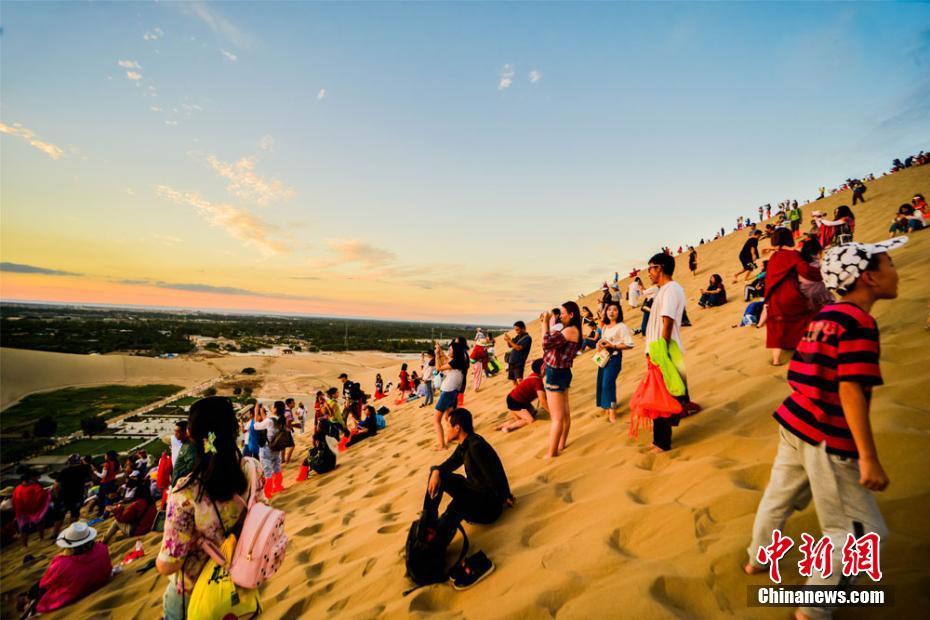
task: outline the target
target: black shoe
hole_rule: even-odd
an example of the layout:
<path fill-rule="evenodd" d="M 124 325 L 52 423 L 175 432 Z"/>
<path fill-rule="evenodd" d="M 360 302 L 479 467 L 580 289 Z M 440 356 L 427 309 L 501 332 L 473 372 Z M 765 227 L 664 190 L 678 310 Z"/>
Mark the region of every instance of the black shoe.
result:
<path fill-rule="evenodd" d="M 450 578 L 453 588 L 457 590 L 463 590 L 471 587 L 489 575 L 494 571 L 495 567 L 493 563 L 483 552 L 479 551 L 465 560 L 462 565 L 456 567 L 451 573 Z"/>

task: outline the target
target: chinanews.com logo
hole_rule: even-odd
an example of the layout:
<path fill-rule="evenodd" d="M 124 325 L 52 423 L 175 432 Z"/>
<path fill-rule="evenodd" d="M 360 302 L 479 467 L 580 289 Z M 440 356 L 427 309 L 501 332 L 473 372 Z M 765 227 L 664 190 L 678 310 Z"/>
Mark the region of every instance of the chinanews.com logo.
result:
<path fill-rule="evenodd" d="M 798 549 L 803 557 L 797 562 L 799 576 L 809 578 L 809 585 L 791 586 L 750 586 L 747 595 L 747 603 L 751 606 L 790 606 L 813 607 L 864 606 L 884 606 L 893 605 L 893 591 L 890 587 L 878 585 L 882 578 L 880 559 L 880 536 L 876 533 L 867 533 L 857 537 L 853 533 L 848 534 L 839 555 L 841 566 L 834 566 L 834 543 L 827 535 L 817 539 L 807 533 L 802 533 Z M 779 562 L 795 546 L 795 541 L 777 529 L 772 532 L 771 544 L 760 546 L 754 560 L 761 566 L 768 565 L 768 577 L 773 584 L 782 584 L 782 575 Z M 873 583 L 866 585 L 852 585 L 860 575 L 867 576 Z"/>

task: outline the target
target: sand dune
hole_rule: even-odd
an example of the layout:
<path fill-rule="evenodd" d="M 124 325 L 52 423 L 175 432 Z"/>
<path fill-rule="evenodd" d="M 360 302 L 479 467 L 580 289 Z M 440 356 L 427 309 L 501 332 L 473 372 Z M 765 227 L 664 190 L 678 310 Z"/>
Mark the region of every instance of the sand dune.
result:
<path fill-rule="evenodd" d="M 676 429 L 674 450 L 658 456 L 646 452 L 647 436 L 635 441 L 628 436 L 628 400 L 643 371 L 642 349 L 627 354 L 619 383 L 624 416 L 612 426 L 594 413 L 594 366 L 588 353 L 577 361 L 572 393 L 573 424 L 570 446 L 555 462 L 542 461 L 548 427 L 546 420 L 507 436 L 491 430 L 504 416 L 505 379 L 492 379 L 478 395 L 469 390 L 464 404 L 476 415 L 477 429 L 499 450 L 518 502 L 495 526 L 467 526 L 473 548 L 485 550 L 498 566 L 495 574 L 469 591 L 457 592 L 444 585 L 422 588 L 407 596 L 402 554 L 406 530 L 421 506 L 428 466 L 438 461 L 428 411 L 409 404 L 391 412 L 387 431 L 342 455 L 337 472 L 297 485 L 293 466 L 285 473 L 291 487 L 273 501 L 286 510 L 291 544 L 282 570 L 262 591 L 267 617 L 400 618 L 410 616 L 485 618 L 721 617 L 786 618 L 789 610 L 746 607 L 747 585 L 766 583 L 766 575 L 750 578 L 741 573 L 752 520 L 774 456 L 777 432 L 771 413 L 787 393 L 785 370 L 769 367 L 763 330 L 731 329 L 745 307 L 740 301 L 702 312 L 694 303 L 710 273 L 732 274 L 743 233 L 699 247 L 699 274 L 692 279 L 682 256 L 677 279 L 686 287 L 693 326 L 683 331 L 692 396 L 705 410 Z M 876 305 L 875 313 L 882 330 L 884 386 L 877 389 L 872 406 L 879 450 L 892 483 L 878 499 L 892 533 L 881 553 L 886 583 L 895 586 L 896 606 L 875 611 L 845 610 L 836 617 L 913 617 L 928 607 L 930 490 L 925 472 L 930 471 L 930 401 L 927 397 L 928 335 L 924 330 L 930 287 L 926 274 L 930 232 L 922 232 L 893 256 L 901 274 L 900 299 Z M 166 581 L 150 572 L 142 576 L 127 570 L 102 591 L 66 609 L 70 617 L 156 618 Z M 930 166 L 872 182 L 866 204 L 856 208 L 858 240 L 884 239 L 891 213 L 915 191 L 930 191 Z M 2 554 L 3 611 L 10 614 L 10 595 L 38 578 L 44 564 L 20 570 L 21 551 L 12 547 Z M 818 531 L 815 513 L 810 508 L 789 521 L 788 535 Z M 795 549 L 782 564 L 787 583 L 798 583 Z M 845 194 L 818 202 L 815 207 L 830 209 L 846 200 Z M 126 540 L 112 545 L 113 557 L 120 557 L 133 543 Z M 159 537 L 144 538 L 149 558 L 157 552 Z M 627 310 L 627 324 L 635 325 L 640 312 Z"/>

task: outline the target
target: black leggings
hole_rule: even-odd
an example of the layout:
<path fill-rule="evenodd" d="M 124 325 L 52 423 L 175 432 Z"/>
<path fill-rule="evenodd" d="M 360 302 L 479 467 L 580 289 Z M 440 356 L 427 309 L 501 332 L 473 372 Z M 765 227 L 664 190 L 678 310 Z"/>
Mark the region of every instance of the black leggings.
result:
<path fill-rule="evenodd" d="M 440 480 L 439 491 L 434 498 L 427 493 L 424 510 L 438 510 L 443 493 L 448 493 L 452 500 L 440 518 L 440 531 L 445 532 L 449 537 L 449 543 L 454 536 L 457 526 L 464 520 L 474 523 L 485 524 L 493 523 L 501 514 L 503 510 L 503 504 L 493 493 L 470 486 L 464 476 L 457 474 L 447 474 L 440 472 Z"/>
<path fill-rule="evenodd" d="M 657 418 L 653 420 L 653 444 L 661 449 L 666 451 L 671 449 L 672 439 L 672 427 L 679 425 L 680 419 L 685 416 L 681 414 L 665 418 Z M 691 401 L 686 393 L 686 396 L 675 397 L 684 407 Z"/>
<path fill-rule="evenodd" d="M 525 410 L 529 413 L 535 418 L 536 416 L 536 410 L 532 404 L 533 403 L 525 403 L 519 402 L 514 399 L 509 395 L 508 395 L 506 400 L 508 409 L 511 411 Z"/>

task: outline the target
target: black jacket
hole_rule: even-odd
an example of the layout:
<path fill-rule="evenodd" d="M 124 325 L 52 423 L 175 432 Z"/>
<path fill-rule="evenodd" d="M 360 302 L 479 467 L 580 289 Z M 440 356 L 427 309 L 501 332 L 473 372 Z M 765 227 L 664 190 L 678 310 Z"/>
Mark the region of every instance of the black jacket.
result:
<path fill-rule="evenodd" d="M 495 451 L 483 437 L 474 433 L 470 433 L 445 462 L 433 468 L 445 474 L 451 473 L 464 465 L 467 483 L 472 489 L 491 493 L 503 503 L 512 496 L 506 474 L 499 458 Z"/>

